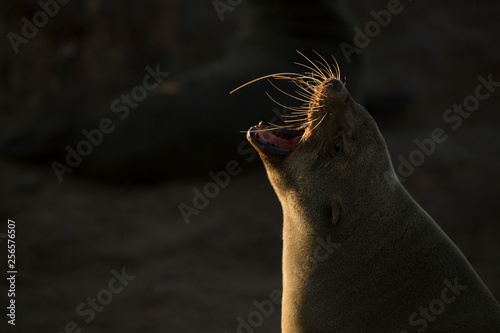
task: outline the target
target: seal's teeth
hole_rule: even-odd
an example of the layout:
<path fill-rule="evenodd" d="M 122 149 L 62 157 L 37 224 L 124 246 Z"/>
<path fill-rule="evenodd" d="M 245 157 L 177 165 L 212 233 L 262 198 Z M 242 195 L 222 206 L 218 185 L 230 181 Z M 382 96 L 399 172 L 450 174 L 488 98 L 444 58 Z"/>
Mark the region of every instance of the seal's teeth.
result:
<path fill-rule="evenodd" d="M 259 127 L 259 129 L 263 127 L 263 123 L 261 120 L 257 126 L 258 129 Z"/>

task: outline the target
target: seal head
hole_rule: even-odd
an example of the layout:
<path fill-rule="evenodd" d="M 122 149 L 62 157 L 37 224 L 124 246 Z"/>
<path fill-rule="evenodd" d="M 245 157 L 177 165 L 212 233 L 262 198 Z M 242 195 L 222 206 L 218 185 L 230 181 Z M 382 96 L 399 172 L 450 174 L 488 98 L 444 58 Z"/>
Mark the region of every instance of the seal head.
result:
<path fill-rule="evenodd" d="M 365 192 L 369 189 L 375 195 L 382 195 L 379 185 L 386 181 L 384 176 L 392 167 L 385 142 L 373 118 L 362 106 L 355 102 L 342 82 L 336 78 L 331 78 L 316 86 L 309 102 L 309 110 L 305 124 L 297 127 L 274 128 L 260 124 L 249 129 L 247 138 L 260 155 L 273 186 L 280 196 L 300 189 L 300 193 L 305 196 L 323 197 L 325 206 L 335 202 L 335 206 L 358 202 L 353 196 L 361 191 Z M 354 211 L 361 213 L 358 206 Z"/>

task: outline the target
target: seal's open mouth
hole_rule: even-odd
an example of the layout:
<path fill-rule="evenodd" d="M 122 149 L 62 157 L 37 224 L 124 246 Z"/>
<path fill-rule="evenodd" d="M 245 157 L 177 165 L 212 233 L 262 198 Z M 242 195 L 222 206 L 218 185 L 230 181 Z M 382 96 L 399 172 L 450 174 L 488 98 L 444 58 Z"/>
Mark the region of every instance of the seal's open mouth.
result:
<path fill-rule="evenodd" d="M 299 89 L 292 93 L 288 93 L 270 82 L 276 89 L 284 94 L 301 102 L 299 106 L 288 107 L 276 101 L 268 94 L 270 98 L 283 108 L 292 111 L 288 116 L 293 119 L 285 119 L 284 123 L 292 123 L 296 126 L 285 125 L 281 127 L 272 125 L 263 125 L 262 122 L 248 130 L 247 138 L 254 147 L 262 155 L 278 157 L 283 157 L 288 155 L 311 136 L 312 131 L 318 127 L 329 113 L 322 111 L 326 99 L 331 97 L 328 91 L 332 89 L 338 94 L 345 90 L 343 84 L 340 80 L 340 70 L 336 61 L 333 69 L 323 57 L 317 54 L 324 62 L 312 61 L 301 53 L 296 51 L 308 61 L 310 65 L 299 64 L 312 71 L 311 72 L 301 73 L 292 73 L 288 72 L 266 75 L 248 82 L 230 92 L 231 93 L 247 85 L 260 80 L 270 78 L 292 82 Z"/>
<path fill-rule="evenodd" d="M 307 126 L 296 128 L 274 128 L 267 125 L 263 125 L 261 121 L 257 126 L 250 128 L 247 135 L 252 144 L 263 153 L 271 155 L 283 156 L 288 154 L 294 150 L 299 144 Z"/>

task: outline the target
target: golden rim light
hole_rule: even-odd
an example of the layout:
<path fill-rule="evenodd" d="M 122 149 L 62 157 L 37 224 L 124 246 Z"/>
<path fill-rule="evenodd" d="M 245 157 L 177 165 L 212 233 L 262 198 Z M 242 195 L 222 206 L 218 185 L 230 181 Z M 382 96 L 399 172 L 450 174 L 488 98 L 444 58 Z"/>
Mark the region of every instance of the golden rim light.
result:
<path fill-rule="evenodd" d="M 271 74 L 260 77 L 250 81 L 238 87 L 230 92 L 230 94 L 250 84 L 264 79 L 268 79 L 269 83 L 276 89 L 282 93 L 301 102 L 303 105 L 296 107 L 288 107 L 278 102 L 266 91 L 266 95 L 274 102 L 278 105 L 291 111 L 291 115 L 283 115 L 281 116 L 293 118 L 283 120 L 287 123 L 294 123 L 287 125 L 279 125 L 268 123 L 275 127 L 264 129 L 254 130 L 250 132 L 270 131 L 282 128 L 298 128 L 311 123 L 317 119 L 308 120 L 308 116 L 309 112 L 317 112 L 322 106 L 321 101 L 323 97 L 327 97 L 318 88 L 322 86 L 324 82 L 333 79 L 341 80 L 340 75 L 340 69 L 338 63 L 333 56 L 335 66 L 332 68 L 325 59 L 317 51 L 312 51 L 320 57 L 322 61 L 313 61 L 297 50 L 298 53 L 308 61 L 310 65 L 294 62 L 294 64 L 304 67 L 311 72 L 297 73 L 288 72 Z M 296 95 L 284 91 L 278 87 L 270 80 L 271 79 L 287 80 L 293 82 L 299 89 L 294 92 Z M 321 123 L 325 116 L 323 116 L 319 122 L 313 129 L 313 130 Z"/>

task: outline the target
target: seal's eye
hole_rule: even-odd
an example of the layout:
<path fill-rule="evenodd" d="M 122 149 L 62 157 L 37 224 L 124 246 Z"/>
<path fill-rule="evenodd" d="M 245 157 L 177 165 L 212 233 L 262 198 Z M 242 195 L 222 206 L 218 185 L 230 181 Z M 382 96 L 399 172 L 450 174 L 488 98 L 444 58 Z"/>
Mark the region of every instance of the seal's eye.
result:
<path fill-rule="evenodd" d="M 338 138 L 334 145 L 334 151 L 335 155 L 337 155 L 341 152 L 343 147 L 343 143 L 342 138 Z"/>

